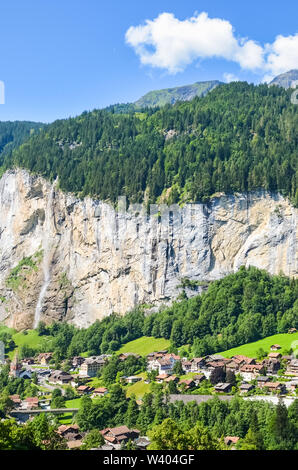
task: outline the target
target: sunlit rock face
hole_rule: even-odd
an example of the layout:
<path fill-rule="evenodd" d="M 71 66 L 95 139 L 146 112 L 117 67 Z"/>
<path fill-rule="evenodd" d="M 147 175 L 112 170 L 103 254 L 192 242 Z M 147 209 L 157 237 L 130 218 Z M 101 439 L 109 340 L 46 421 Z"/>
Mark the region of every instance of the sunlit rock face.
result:
<path fill-rule="evenodd" d="M 262 192 L 232 195 L 220 195 L 207 204 L 191 204 L 182 208 L 161 206 L 151 207 L 150 215 L 146 215 L 141 208 L 117 209 L 106 203 L 88 198 L 81 200 L 72 195 L 63 193 L 58 188 L 58 182 L 51 183 L 23 170 L 13 170 L 4 174 L 0 181 L 0 313 L 1 321 L 18 329 L 35 327 L 40 319 L 47 323 L 65 320 L 84 327 L 114 311 L 123 314 L 139 304 L 148 304 L 153 308 L 171 302 L 182 292 L 179 286 L 183 278 L 199 281 L 211 281 L 238 270 L 240 266 L 254 265 L 273 274 L 281 273 L 297 278 L 297 212 L 286 199 L 277 194 Z M 202 287 L 187 290 L 188 295 L 195 295 Z"/>

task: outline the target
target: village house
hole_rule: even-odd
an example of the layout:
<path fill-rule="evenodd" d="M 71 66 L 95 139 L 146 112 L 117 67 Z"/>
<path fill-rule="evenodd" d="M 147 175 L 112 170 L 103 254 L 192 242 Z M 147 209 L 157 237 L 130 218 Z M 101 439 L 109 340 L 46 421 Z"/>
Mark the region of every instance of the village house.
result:
<path fill-rule="evenodd" d="M 223 361 L 211 361 L 213 362 L 208 362 L 206 366 L 209 371 L 211 372 L 215 369 L 224 369 L 225 367 L 225 362 Z"/>
<path fill-rule="evenodd" d="M 169 376 L 169 374 L 163 373 L 164 374 L 160 374 L 155 377 L 155 381 L 158 383 L 163 383 Z"/>
<path fill-rule="evenodd" d="M 203 368 L 204 368 L 206 363 L 204 358 L 198 357 L 194 358 L 193 358 L 191 362 L 192 363 L 191 368 L 191 372 L 198 372 Z"/>
<path fill-rule="evenodd" d="M 260 375 L 256 378 L 257 384 L 257 385 L 259 388 L 263 388 L 265 383 L 266 383 L 270 382 L 270 378 L 266 376 Z"/>
<path fill-rule="evenodd" d="M 73 380 L 73 376 L 68 373 L 64 371 L 58 370 L 54 370 L 50 375 L 48 380 L 52 383 L 55 383 L 63 385 L 68 384 Z"/>
<path fill-rule="evenodd" d="M 133 353 L 123 353 L 119 355 L 118 354 L 118 359 L 121 361 L 125 361 L 128 357 L 133 356 L 139 359 L 140 357 L 141 359 L 141 356 L 137 354 Z"/>
<path fill-rule="evenodd" d="M 225 359 L 224 357 L 219 354 L 215 354 L 217 355 L 208 355 L 204 357 L 204 359 L 206 363 L 211 362 L 217 361 L 221 360 L 221 361 Z"/>
<path fill-rule="evenodd" d="M 292 359 L 288 365 L 287 370 L 288 373 L 298 374 L 298 359 Z"/>
<path fill-rule="evenodd" d="M 82 444 L 82 441 L 86 433 L 79 430 L 79 426 L 76 424 L 72 424 L 70 425 L 62 425 L 57 429 L 57 433 L 67 441 L 67 445 L 68 449 L 72 450 L 80 448 Z"/>
<path fill-rule="evenodd" d="M 16 394 L 12 395 L 11 395 L 8 397 L 12 400 L 14 408 L 20 407 L 21 403 L 20 395 Z"/>
<path fill-rule="evenodd" d="M 114 446 L 109 444 L 103 444 L 102 446 L 95 448 L 90 449 L 93 450 L 97 450 L 110 451 L 114 450 Z"/>
<path fill-rule="evenodd" d="M 30 370 L 23 369 L 19 372 L 18 376 L 19 378 L 26 379 L 31 379 L 32 377 L 32 371 Z"/>
<path fill-rule="evenodd" d="M 157 370 L 159 374 L 159 375 L 165 373 L 171 373 L 173 369 L 175 363 L 179 360 L 180 360 L 180 356 L 179 356 L 172 354 L 167 354 L 162 357 L 157 359 L 156 358 L 152 358 L 148 360 L 147 367 L 147 371 L 152 372 L 150 371 Z"/>
<path fill-rule="evenodd" d="M 81 395 L 87 395 L 91 394 L 94 390 L 94 388 L 92 387 L 90 387 L 86 385 L 81 385 L 77 387 L 76 391 Z"/>
<path fill-rule="evenodd" d="M 137 450 L 146 450 L 150 443 L 150 441 L 146 436 L 142 436 L 140 437 L 134 441 L 135 446 L 136 444 Z"/>
<path fill-rule="evenodd" d="M 27 409 L 29 410 L 38 408 L 39 406 L 39 398 L 37 397 L 29 397 L 24 399 L 22 403 L 22 408 Z"/>
<path fill-rule="evenodd" d="M 268 382 L 264 384 L 263 388 L 267 390 L 272 393 L 283 393 L 287 390 L 285 390 L 285 385 L 279 382 Z"/>
<path fill-rule="evenodd" d="M 276 353 L 272 352 L 268 354 L 268 358 L 273 359 L 281 359 L 282 355 L 281 353 Z"/>
<path fill-rule="evenodd" d="M 118 427 L 112 428 L 108 428 L 100 431 L 104 438 L 106 444 L 112 445 L 114 449 L 119 450 L 122 443 L 127 443 L 129 440 L 134 441 L 139 438 L 141 432 L 137 429 L 130 429 L 124 425 Z"/>
<path fill-rule="evenodd" d="M 128 376 L 130 377 L 125 377 L 125 382 L 129 384 L 132 384 L 142 380 L 142 377 L 134 376 Z"/>
<path fill-rule="evenodd" d="M 92 398 L 100 397 L 104 396 L 108 393 L 108 389 L 104 387 L 99 387 L 94 389 L 92 394 Z"/>
<path fill-rule="evenodd" d="M 232 357 L 232 360 L 241 365 L 248 364 L 246 365 L 256 364 L 256 362 L 255 358 L 251 358 L 243 355 L 236 355 Z"/>
<path fill-rule="evenodd" d="M 246 364 L 240 367 L 240 372 L 239 372 L 242 378 L 247 381 L 253 380 L 255 378 L 260 374 L 261 374 L 265 373 L 265 369 L 264 365 L 260 364 Z"/>
<path fill-rule="evenodd" d="M 71 440 L 67 441 L 67 446 L 69 450 L 73 450 L 80 449 L 83 443 L 83 441 L 78 439 L 76 440 Z"/>
<path fill-rule="evenodd" d="M 165 356 L 168 352 L 167 350 L 163 350 L 165 351 L 161 351 L 150 353 L 147 355 L 147 361 L 149 361 L 150 362 L 151 360 L 158 359 Z"/>
<path fill-rule="evenodd" d="M 80 433 L 79 432 L 79 426 L 76 424 L 74 424 L 66 425 L 63 424 L 58 427 L 57 432 L 60 436 L 66 439 L 70 439 L 76 438 L 74 437 L 75 435 L 77 439 L 82 437 Z"/>
<path fill-rule="evenodd" d="M 246 383 L 242 383 L 239 388 L 241 394 L 243 394 L 251 391 L 255 389 L 255 386 L 252 384 Z"/>
<path fill-rule="evenodd" d="M 179 379 L 176 375 L 173 375 L 169 376 L 165 379 L 164 380 L 165 383 L 174 382 L 178 382 L 179 380 Z"/>
<path fill-rule="evenodd" d="M 178 384 L 178 385 L 182 386 L 185 391 L 195 387 L 195 384 L 193 380 L 191 379 L 181 379 Z"/>
<path fill-rule="evenodd" d="M 158 359 L 153 356 L 151 356 L 147 358 L 147 371 L 149 372 L 153 372 L 151 371 L 158 370 L 159 372 L 160 365 Z"/>
<path fill-rule="evenodd" d="M 280 360 L 272 358 L 268 359 L 264 359 L 262 362 L 262 363 L 265 367 L 267 371 L 267 373 L 274 374 L 276 374 L 281 367 L 281 365 Z"/>
<path fill-rule="evenodd" d="M 96 377 L 98 371 L 104 366 L 106 362 L 104 358 L 96 356 L 93 356 L 88 358 L 82 363 L 80 367 L 79 374 L 82 376 L 92 377 Z"/>
<path fill-rule="evenodd" d="M 193 375 L 193 380 L 196 386 L 200 385 L 202 382 L 206 380 L 206 378 L 204 374 L 199 374 L 194 376 Z"/>
<path fill-rule="evenodd" d="M 37 357 L 37 363 L 41 364 L 42 365 L 48 365 L 51 360 L 52 360 L 53 354 L 52 352 L 47 352 L 49 353 L 40 353 Z"/>
<path fill-rule="evenodd" d="M 270 350 L 272 351 L 276 351 L 282 348 L 281 347 L 281 346 L 277 344 L 273 344 L 275 345 L 271 345 Z"/>
<path fill-rule="evenodd" d="M 186 360 L 182 360 L 181 363 L 183 371 L 186 372 L 186 373 L 191 371 L 192 365 L 192 361 Z"/>
<path fill-rule="evenodd" d="M 241 366 L 240 362 L 238 361 L 231 360 L 226 366 L 226 371 L 228 371 L 228 370 L 235 373 L 236 372 L 238 371 Z"/>
<path fill-rule="evenodd" d="M 76 368 L 80 366 L 84 363 L 85 360 L 86 359 L 80 356 L 75 356 L 76 357 L 73 357 L 72 361 L 72 365 L 75 369 Z"/>
<path fill-rule="evenodd" d="M 215 392 L 222 393 L 229 393 L 231 391 L 232 387 L 233 386 L 229 383 L 219 383 L 214 386 L 214 388 Z"/>

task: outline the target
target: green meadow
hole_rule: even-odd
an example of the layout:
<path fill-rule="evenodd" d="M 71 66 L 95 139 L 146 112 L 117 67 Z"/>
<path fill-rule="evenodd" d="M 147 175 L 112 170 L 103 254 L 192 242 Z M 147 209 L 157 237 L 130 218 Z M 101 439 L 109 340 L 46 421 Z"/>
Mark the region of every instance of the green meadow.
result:
<path fill-rule="evenodd" d="M 244 355 L 248 357 L 256 357 L 258 349 L 262 348 L 265 352 L 269 353 L 271 345 L 275 344 L 279 344 L 282 348 L 278 351 L 282 353 L 280 354 L 285 354 L 290 348 L 294 348 L 298 349 L 298 332 L 291 334 L 286 333 L 284 334 L 279 334 L 268 337 L 261 340 L 243 345 L 236 348 L 231 349 L 218 353 L 224 357 L 230 358 L 235 355 Z M 292 343 L 297 342 L 296 346 Z"/>
<path fill-rule="evenodd" d="M 16 345 L 16 349 L 14 350 L 9 352 L 8 355 L 11 360 L 14 356 L 17 348 L 18 348 L 24 345 L 34 349 L 42 348 L 46 348 L 46 349 L 50 348 L 51 343 L 54 337 L 50 336 L 38 336 L 37 330 L 29 330 L 18 332 L 11 328 L 4 326 L 0 326 L 0 333 L 4 331 L 10 333 Z"/>
<path fill-rule="evenodd" d="M 117 352 L 117 354 L 124 353 L 129 353 L 127 352 L 138 354 L 142 356 L 146 356 L 150 353 L 162 350 L 168 349 L 170 346 L 170 341 L 162 338 L 147 337 L 145 336 L 127 343 L 120 348 Z"/>

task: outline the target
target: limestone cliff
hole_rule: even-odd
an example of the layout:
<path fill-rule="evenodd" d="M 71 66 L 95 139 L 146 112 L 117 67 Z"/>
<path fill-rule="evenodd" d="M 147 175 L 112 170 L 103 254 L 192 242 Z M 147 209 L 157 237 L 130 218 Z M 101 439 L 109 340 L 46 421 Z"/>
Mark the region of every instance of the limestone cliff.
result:
<path fill-rule="evenodd" d="M 235 271 L 242 265 L 254 265 L 276 274 L 281 273 L 297 277 L 297 212 L 286 199 L 279 195 L 261 192 L 215 197 L 210 203 L 186 205 L 183 209 L 160 207 L 153 207 L 149 217 L 139 208 L 134 208 L 129 211 L 116 210 L 109 204 L 87 198 L 81 200 L 72 195 L 59 192 L 56 182 L 52 184 L 23 170 L 11 170 L 4 174 L 0 181 L 0 320 L 18 329 L 33 327 L 41 319 L 47 322 L 64 319 L 79 326 L 86 326 L 113 311 L 123 314 L 138 304 L 149 304 L 156 307 L 177 297 L 182 278 L 200 281 L 214 280 Z"/>

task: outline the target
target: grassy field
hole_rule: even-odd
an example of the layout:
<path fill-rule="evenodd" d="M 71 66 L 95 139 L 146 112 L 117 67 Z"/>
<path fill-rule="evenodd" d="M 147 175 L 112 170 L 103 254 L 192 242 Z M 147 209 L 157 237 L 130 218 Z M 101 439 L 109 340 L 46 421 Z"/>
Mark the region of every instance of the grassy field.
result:
<path fill-rule="evenodd" d="M 73 419 L 73 415 L 70 413 L 64 413 L 63 415 L 58 417 L 58 418 L 60 425 L 65 424 L 63 425 L 68 425 L 72 424 Z"/>
<path fill-rule="evenodd" d="M 142 398 L 144 394 L 150 392 L 150 384 L 146 384 L 143 380 L 131 385 L 128 385 L 124 387 L 126 391 L 126 396 L 129 397 L 133 394 L 135 394 L 137 399 L 138 399 Z M 137 375 L 138 376 L 144 378 L 142 379 L 146 378 L 146 373 L 144 372 Z"/>
<path fill-rule="evenodd" d="M 68 408 L 80 408 L 81 400 L 81 398 L 76 398 L 74 399 L 65 401 L 65 407 Z"/>
<path fill-rule="evenodd" d="M 25 334 L 22 332 L 18 332 L 11 328 L 4 326 L 0 326 L 0 332 L 4 331 L 10 333 L 12 336 L 12 338 L 17 346 L 17 348 L 26 345 L 32 348 L 36 349 L 42 346 L 50 346 L 52 341 L 53 337 L 49 336 L 38 336 L 37 330 L 27 330 Z M 8 353 L 9 358 L 11 359 L 15 356 L 16 349 Z"/>
<path fill-rule="evenodd" d="M 278 351 L 283 354 L 290 349 L 293 342 L 298 341 L 298 332 L 291 334 L 279 334 L 271 336 L 255 342 L 246 344 L 239 347 L 235 348 L 219 353 L 221 355 L 225 357 L 229 358 L 235 355 L 244 355 L 248 357 L 256 357 L 257 350 L 261 348 L 268 353 L 270 352 L 270 346 L 274 344 L 279 344 L 282 349 Z M 295 348 L 298 349 L 298 342 Z"/>
<path fill-rule="evenodd" d="M 145 356 L 153 352 L 168 349 L 170 345 L 170 341 L 162 338 L 147 337 L 145 336 L 127 343 L 120 348 L 116 353 L 129 353 L 127 352 L 138 354 L 142 356 Z"/>

